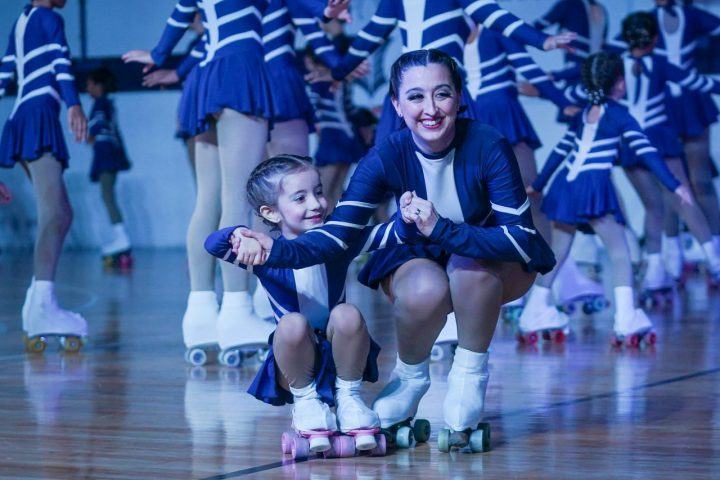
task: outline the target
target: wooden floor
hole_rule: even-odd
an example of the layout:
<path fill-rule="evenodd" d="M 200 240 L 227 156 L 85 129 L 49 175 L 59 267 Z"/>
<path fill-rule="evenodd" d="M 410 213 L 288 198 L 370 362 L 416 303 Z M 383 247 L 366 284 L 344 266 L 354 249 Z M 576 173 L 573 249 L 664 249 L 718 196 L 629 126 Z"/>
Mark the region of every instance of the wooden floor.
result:
<path fill-rule="evenodd" d="M 572 317 L 573 336 L 564 347 L 517 349 L 510 327 L 501 324 L 492 347 L 491 378 L 485 411 L 493 429 L 493 450 L 483 454 L 437 452 L 434 432 L 431 443 L 380 458 L 330 460 L 314 459 L 297 464 L 284 458 L 279 449 L 280 433 L 289 426 L 290 409 L 266 406 L 244 392 L 258 367 L 231 369 L 215 366 L 190 368 L 184 363 L 180 326 L 188 285 L 183 252 L 138 252 L 135 269 L 129 275 L 103 271 L 96 253 L 66 253 L 61 263 L 58 286 L 61 303 L 82 313 L 90 321 L 90 342 L 80 355 L 63 355 L 54 349 L 36 357 L 25 353 L 21 344 L 20 309 L 31 274 L 29 254 L 5 251 L 0 256 L 0 478 L 97 479 L 273 478 L 324 479 L 445 478 L 627 478 L 720 478 L 720 296 L 707 292 L 702 277 L 693 278 L 673 309 L 651 312 L 661 339 L 654 350 L 614 352 L 608 347 L 611 313 Z M 366 315 L 372 335 L 381 343 L 381 381 L 365 390 L 370 402 L 394 365 L 395 347 L 389 307 L 383 298 L 353 282 L 348 295 Z M 436 432 L 442 425 L 441 408 L 449 362 L 432 364 L 432 387 L 420 406 L 420 415 L 430 420 Z"/>

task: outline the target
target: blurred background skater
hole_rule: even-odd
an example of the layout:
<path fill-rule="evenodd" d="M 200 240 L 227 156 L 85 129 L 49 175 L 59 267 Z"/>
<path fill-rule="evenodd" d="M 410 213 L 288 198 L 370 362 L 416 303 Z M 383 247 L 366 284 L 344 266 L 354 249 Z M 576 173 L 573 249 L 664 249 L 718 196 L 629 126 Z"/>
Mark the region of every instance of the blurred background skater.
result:
<path fill-rule="evenodd" d="M 62 309 L 57 303 L 54 280 L 64 241 L 71 224 L 73 215 L 62 174 L 68 163 L 69 156 L 59 118 L 61 98 L 68 108 L 68 123 L 76 141 L 81 142 L 86 138 L 87 122 L 78 99 L 62 17 L 53 9 L 65 7 L 65 0 L 34 0 L 26 6 L 13 26 L 8 46 L 0 68 L 0 98 L 12 80 L 17 79 L 18 92 L 13 110 L 5 124 L 0 142 L 0 166 L 10 168 L 20 162 L 29 174 L 35 192 L 38 223 L 33 260 L 34 276 L 28 289 L 22 310 L 23 330 L 29 339 L 27 346 L 34 351 L 43 351 L 46 341 L 39 335 L 59 335 L 62 347 L 71 350 L 79 349 L 83 338 L 87 335 L 87 322 L 79 314 Z"/>
<path fill-rule="evenodd" d="M 100 182 L 101 194 L 112 228 L 110 240 L 103 245 L 101 252 L 105 266 L 112 267 L 128 268 L 132 265 L 131 245 L 117 201 L 116 186 L 117 173 L 129 169 L 130 165 L 118 127 L 115 105 L 108 95 L 116 90 L 116 78 L 112 71 L 102 66 L 89 72 L 86 83 L 88 93 L 94 100 L 88 122 L 88 142 L 93 148 L 93 157 L 90 175 L 91 182 Z"/>

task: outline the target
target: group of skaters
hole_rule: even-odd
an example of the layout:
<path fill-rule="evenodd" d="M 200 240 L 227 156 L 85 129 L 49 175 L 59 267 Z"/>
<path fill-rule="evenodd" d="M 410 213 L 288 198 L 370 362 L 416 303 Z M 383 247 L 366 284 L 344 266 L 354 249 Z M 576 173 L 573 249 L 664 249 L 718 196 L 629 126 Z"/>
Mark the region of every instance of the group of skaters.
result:
<path fill-rule="evenodd" d="M 488 351 L 502 307 L 527 299 L 519 319 L 519 340 L 534 343 L 538 334 L 558 340 L 567 332 L 568 316 L 557 309 L 552 289 L 556 279 L 598 291 L 568 256 L 576 231 L 595 233 L 609 250 L 614 306 L 614 341 L 631 346 L 656 341 L 652 324 L 637 302 L 624 208 L 610 175 L 615 165 L 623 167 L 647 210 L 644 232 L 647 266 L 642 285 L 651 292 L 668 288 L 682 270 L 678 217 L 702 246 L 711 285 L 720 283 L 720 215 L 710 172 L 708 128 L 718 114 L 709 95 L 720 91 L 719 83 L 694 71 L 693 54 L 699 38 L 720 32 L 720 19 L 694 6 L 659 0 L 654 11 L 633 13 L 623 20 L 620 38 L 607 40 L 608 11 L 595 0 L 560 0 L 533 28 L 490 0 L 426 1 L 411 9 L 403 1 L 381 0 L 370 22 L 347 43 L 333 30 L 334 18 L 347 19 L 350 0 L 228 0 L 218 3 L 178 0 L 155 49 L 126 52 L 124 61 L 146 63 L 144 83 L 151 86 L 183 81 L 178 117 L 181 131 L 192 140 L 197 199 L 186 236 L 191 290 L 182 324 L 188 362 L 203 365 L 217 350 L 222 364 L 239 366 L 248 350 L 270 346 L 249 393 L 271 405 L 293 404 L 294 447 L 303 453 L 335 449 L 334 431 L 350 434 L 358 451 L 383 452 L 380 428 L 400 443 L 406 443 L 408 430 L 425 439 L 428 433 L 410 423 L 430 385 L 429 364 L 434 344 L 447 338 L 457 342 L 442 410 L 447 427 L 438 435 L 441 450 L 469 445 L 476 452 L 488 448 L 490 428 L 481 422 L 488 379 Z M 87 324 L 81 316 L 58 307 L 53 291 L 55 268 L 72 215 L 61 174 L 69 159 L 58 119 L 60 98 L 67 104 L 70 128 L 79 142 L 87 137 L 87 123 L 78 102 L 61 17 L 52 10 L 64 6 L 65 0 L 33 0 L 16 21 L 0 71 L 0 92 L 16 76 L 19 96 L 0 143 L 0 166 L 25 165 L 36 189 L 39 223 L 34 273 L 22 312 L 25 335 L 87 336 Z M 377 381 L 379 345 L 370 337 L 361 310 L 345 301 L 345 279 L 352 260 L 361 252 L 373 252 L 358 276 L 361 283 L 383 292 L 393 305 L 398 351 L 393 376 L 369 408 L 361 397 L 362 381 Z M 366 69 L 365 61 L 400 26 L 404 53 L 392 64 L 389 90 L 369 153 L 348 117 L 346 83 Z M 538 174 L 533 153 L 541 144 L 518 99 L 519 91 L 552 101 L 569 127 Z M 87 90 L 97 99 L 89 130 L 96 143 L 108 135 L 121 147 L 103 75 L 95 75 Z M 201 37 L 177 69 L 162 68 L 180 39 L 199 16 Z M 526 45 L 542 50 L 567 49 L 564 70 L 547 74 L 533 62 Z M 111 192 L 117 171 L 128 167 L 126 156 L 92 174 Z M 262 314 L 249 291 L 253 274 L 269 300 L 270 314 Z M 394 196 L 397 212 L 368 227 L 376 210 Z M 309 133 L 315 129 L 321 134 L 315 161 L 309 157 Z M 309 45 L 303 63 L 294 48 L 298 31 Z M 222 299 L 216 297 L 215 257 L 221 259 Z M 362 156 L 342 195 L 347 167 Z M 123 219 L 106 201 L 114 226 Z M 561 33 L 552 36 L 539 29 L 559 25 Z M 668 251 L 660 252 L 663 231 Z M 104 126 L 94 134 L 92 120 Z"/>

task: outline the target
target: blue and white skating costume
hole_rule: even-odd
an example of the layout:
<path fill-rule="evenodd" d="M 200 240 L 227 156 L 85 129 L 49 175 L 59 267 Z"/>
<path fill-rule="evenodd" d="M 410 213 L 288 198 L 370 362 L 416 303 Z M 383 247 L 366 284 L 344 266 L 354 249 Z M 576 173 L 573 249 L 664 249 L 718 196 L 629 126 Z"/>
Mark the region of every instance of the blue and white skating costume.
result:
<path fill-rule="evenodd" d="M 695 60 L 695 50 L 698 40 L 707 35 L 715 36 L 720 35 L 720 18 L 708 12 L 691 5 L 680 6 L 673 2 L 665 8 L 657 7 L 655 12 L 660 32 L 654 54 L 666 57 L 669 63 L 682 69 L 688 71 L 693 68 Z M 706 128 L 717 120 L 719 111 L 710 95 L 703 92 L 684 91 L 675 84 L 671 83 L 668 87 L 670 94 L 666 101 L 670 119 L 679 134 L 684 137 L 700 136 Z M 666 16 L 675 14 L 679 24 L 677 32 L 669 33 L 664 29 Z"/>
<path fill-rule="evenodd" d="M 588 56 L 601 50 L 607 38 L 609 16 L 606 8 L 595 0 L 558 0 L 546 14 L 534 22 L 535 28 L 544 29 L 557 25 L 561 30 L 575 32 L 578 36 L 569 44 L 574 48 L 574 52 L 565 52 L 565 65 L 562 71 L 552 73 L 555 80 L 567 80 L 571 85 L 579 81 L 579 68 Z M 591 12 L 592 6 L 601 7 L 602 17 L 593 22 Z"/>
<path fill-rule="evenodd" d="M 318 167 L 340 163 L 356 163 L 366 152 L 366 148 L 354 130 L 353 126 L 348 119 L 347 101 L 349 94 L 346 84 L 332 92 L 330 82 L 321 82 L 310 85 L 310 98 L 315 109 L 319 139 L 317 150 L 314 155 L 315 163 Z"/>
<path fill-rule="evenodd" d="M 534 227 L 520 173 L 509 143 L 491 127 L 466 119 L 457 119 L 455 140 L 447 151 L 434 155 L 419 152 L 408 129 L 395 132 L 370 151 L 359 163 L 347 189 L 329 219 L 324 226 L 306 233 L 294 240 L 277 239 L 265 265 L 300 268 L 342 257 L 356 242 L 358 228 L 364 227 L 388 192 L 399 198 L 405 191 L 416 191 L 418 196 L 431 200 L 441 217 L 428 242 L 413 236 L 409 237 L 418 244 L 393 247 L 376 252 L 361 273 L 361 282 L 375 289 L 384 277 L 412 258 L 430 258 L 442 264 L 453 254 L 475 258 L 520 263 L 525 270 L 546 273 L 555 265 L 553 252 Z"/>
<path fill-rule="evenodd" d="M 317 390 L 324 402 L 330 405 L 334 404 L 334 390 L 336 374 L 331 345 L 325 335 L 330 312 L 337 305 L 345 302 L 345 286 L 348 268 L 356 256 L 363 252 L 397 245 L 401 242 L 395 229 L 403 227 L 401 219 L 395 221 L 354 231 L 358 241 L 331 262 L 298 269 L 265 265 L 252 267 L 252 273 L 256 275 L 267 294 L 277 322 L 287 313 L 298 312 L 305 316 L 316 333 L 321 359 L 315 373 Z M 273 405 L 282 405 L 293 402 L 292 394 L 280 387 L 276 377 L 275 357 L 272 352 L 272 335 L 269 341 L 271 347 L 266 360 L 247 392 L 260 400 Z M 205 242 L 206 250 L 217 257 L 245 269 L 232 251 L 229 241 L 235 227 L 228 227 L 211 234 Z M 362 380 L 374 382 L 378 379 L 377 358 L 380 348 L 371 338 L 371 346 Z M 322 237 L 322 231 L 311 230 L 310 237 Z"/>
<path fill-rule="evenodd" d="M 12 28 L 7 49 L 0 66 L 0 98 L 4 95 L 9 84 L 16 78 L 18 91 L 14 107 L 4 127 L 0 144 L 0 166 L 10 168 L 19 160 L 30 161 L 38 159 L 45 153 L 51 153 L 66 169 L 69 157 L 59 118 L 61 98 L 68 108 L 80 104 L 71 70 L 71 63 L 64 31 L 64 23 L 62 17 L 50 8 L 32 7 L 27 5 Z"/>
<path fill-rule="evenodd" d="M 561 169 L 547 191 L 541 208 L 550 220 L 577 226 L 581 231 L 592 232 L 590 222 L 606 215 L 613 215 L 617 223 L 626 224 L 611 178 L 611 171 L 619 155 L 621 144 L 628 145 L 638 162 L 653 172 L 665 187 L 673 191 L 680 185 L 667 168 L 658 151 L 626 108 L 611 100 L 602 105 L 602 114 L 595 124 L 586 123 L 587 109 L 581 114 L 575 116 L 564 136 L 554 149 L 532 186 L 536 191 L 541 192 L 557 169 Z"/>
<path fill-rule="evenodd" d="M 91 110 L 88 123 L 88 135 L 94 137 L 93 150 L 93 159 L 90 174 L 91 182 L 98 182 L 100 173 L 115 172 L 129 169 L 130 165 L 117 125 L 114 104 L 106 95 L 96 99 Z"/>
<path fill-rule="evenodd" d="M 300 0 L 271 0 L 263 18 L 263 34 L 264 56 L 271 86 L 274 115 L 273 119 L 276 123 L 303 118 L 311 129 L 314 121 L 314 112 L 305 88 L 305 82 L 298 67 L 298 61 L 295 54 L 295 27 L 299 28 L 305 39 L 324 64 L 329 67 L 336 66 L 340 59 L 332 43 L 320 26 L 317 16 Z"/>
<path fill-rule="evenodd" d="M 204 34 L 196 38 L 191 46 L 190 50 L 177 67 L 175 72 L 183 83 L 180 100 L 178 106 L 178 130 L 176 134 L 178 138 L 186 139 L 194 136 L 200 133 L 197 129 L 198 122 L 197 121 L 197 94 L 199 71 L 198 63 L 204 58 L 206 46 L 206 35 Z"/>
<path fill-rule="evenodd" d="M 542 145 L 530 121 L 518 100 L 518 95 L 516 74 L 519 74 L 538 89 L 541 96 L 555 103 L 561 110 L 570 104 L 561 91 L 557 89 L 546 74 L 535 63 L 523 45 L 492 30 L 481 28 L 477 38 L 465 47 L 464 62 L 467 74 L 466 87 L 475 103 L 477 119 L 494 127 L 514 145 L 524 141 L 531 149 L 537 149 Z"/>
<path fill-rule="evenodd" d="M 156 64 L 163 64 L 192 21 L 196 12 L 200 11 L 207 38 L 204 57 L 198 65 L 197 132 L 204 132 L 209 126 L 210 117 L 226 108 L 248 115 L 271 119 L 273 114 L 269 80 L 265 65 L 262 38 L 262 17 L 268 5 L 267 0 L 227 0 L 220 2 L 207 2 L 200 0 L 178 0 L 159 42 L 150 54 Z"/>
<path fill-rule="evenodd" d="M 541 49 L 548 36 L 536 30 L 499 6 L 492 0 L 452 0 L 442 1 L 420 0 L 381 0 L 375 14 L 364 28 L 358 32 L 348 52 L 338 67 L 332 70 L 332 76 L 339 81 L 344 78 L 383 43 L 385 42 L 396 26 L 400 27 L 404 52 L 422 49 L 438 49 L 449 55 L 462 67 L 464 44 L 471 30 L 464 15 L 469 15 L 474 22 L 497 31 L 509 37 Z M 403 125 L 397 117 L 387 97 L 377 129 L 376 137 L 378 142 Z M 465 116 L 476 118 L 471 102 Z"/>

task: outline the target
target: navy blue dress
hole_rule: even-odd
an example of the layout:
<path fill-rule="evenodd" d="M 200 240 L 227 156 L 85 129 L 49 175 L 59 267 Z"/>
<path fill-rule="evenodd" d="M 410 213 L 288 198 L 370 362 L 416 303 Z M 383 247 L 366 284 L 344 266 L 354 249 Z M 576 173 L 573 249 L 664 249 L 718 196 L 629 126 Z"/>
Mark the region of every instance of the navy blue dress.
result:
<path fill-rule="evenodd" d="M 101 173 L 122 171 L 130 169 L 130 164 L 118 129 L 114 106 L 111 100 L 105 95 L 95 100 L 89 117 L 88 130 L 89 136 L 94 137 L 93 150 L 93 159 L 90 174 L 91 182 L 97 182 Z"/>

